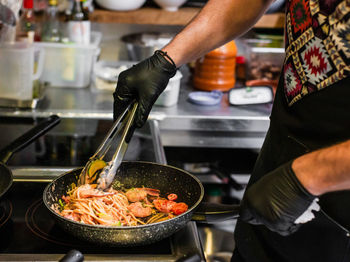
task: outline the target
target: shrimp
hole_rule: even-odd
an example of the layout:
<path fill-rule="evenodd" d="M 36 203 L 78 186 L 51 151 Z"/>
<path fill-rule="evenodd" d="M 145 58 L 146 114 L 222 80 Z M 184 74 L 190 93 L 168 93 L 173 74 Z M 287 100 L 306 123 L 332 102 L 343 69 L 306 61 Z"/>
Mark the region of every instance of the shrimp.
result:
<path fill-rule="evenodd" d="M 159 190 L 150 188 L 133 188 L 131 189 L 127 190 L 125 194 L 130 202 L 137 202 L 142 201 L 146 199 L 147 195 L 155 196 L 159 196 Z"/>
<path fill-rule="evenodd" d="M 80 186 L 76 193 L 77 194 L 77 198 L 85 198 L 98 197 L 102 197 L 106 196 L 113 195 L 116 193 L 114 192 L 104 192 L 95 188 L 95 185 L 87 184 Z"/>
<path fill-rule="evenodd" d="M 149 216 L 152 214 L 152 209 L 149 207 L 143 207 L 141 202 L 136 202 L 134 203 L 133 203 L 128 206 L 128 210 L 136 217 L 140 217 L 141 218 Z"/>

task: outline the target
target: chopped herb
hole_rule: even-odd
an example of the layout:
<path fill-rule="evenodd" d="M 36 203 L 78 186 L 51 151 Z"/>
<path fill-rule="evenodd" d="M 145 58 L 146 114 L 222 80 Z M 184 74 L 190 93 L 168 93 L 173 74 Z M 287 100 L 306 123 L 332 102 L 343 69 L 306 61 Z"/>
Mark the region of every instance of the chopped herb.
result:
<path fill-rule="evenodd" d="M 121 221 L 119 221 L 113 224 L 111 225 L 114 226 L 122 226 L 122 225 Z"/>
<path fill-rule="evenodd" d="M 116 180 L 115 180 L 112 185 L 112 188 L 116 190 L 124 190 L 124 186 L 120 181 Z"/>
<path fill-rule="evenodd" d="M 64 205 L 61 199 L 59 199 L 59 203 L 61 207 L 64 207 Z"/>

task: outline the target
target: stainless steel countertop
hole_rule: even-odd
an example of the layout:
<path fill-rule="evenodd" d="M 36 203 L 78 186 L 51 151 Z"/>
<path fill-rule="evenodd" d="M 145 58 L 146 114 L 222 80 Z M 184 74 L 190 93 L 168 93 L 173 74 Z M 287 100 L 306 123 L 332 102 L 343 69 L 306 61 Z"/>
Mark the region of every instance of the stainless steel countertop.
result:
<path fill-rule="evenodd" d="M 0 116 L 13 117 L 46 117 L 52 114 L 57 114 L 63 118 L 108 119 L 112 119 L 113 115 L 112 110 L 113 97 L 111 92 L 99 92 L 94 88 L 61 88 L 51 87 L 46 89 L 44 99 L 38 103 L 37 109 L 0 108 Z M 195 105 L 187 101 L 187 94 L 191 91 L 196 91 L 186 83 L 182 83 L 178 104 L 170 107 L 164 107 L 155 105 L 152 110 L 150 116 L 151 118 L 168 119 L 205 119 L 228 120 L 243 120 L 268 121 L 269 113 L 270 110 L 268 106 L 258 105 L 260 106 L 230 106 L 228 102 L 227 95 L 224 96 L 220 105 L 214 106 L 205 106 Z"/>
<path fill-rule="evenodd" d="M 203 106 L 192 104 L 187 99 L 188 92 L 195 91 L 188 82 L 188 78 L 183 78 L 181 85 L 181 89 L 177 105 L 169 107 L 154 106 L 150 114 L 149 118 L 159 120 L 164 146 L 193 146 L 249 148 L 260 148 L 269 125 L 269 118 L 271 105 L 235 106 L 229 105 L 227 94 L 224 95 L 220 104 L 213 106 Z M 47 117 L 52 114 L 58 114 L 61 118 L 72 119 L 97 119 L 112 120 L 113 116 L 112 110 L 113 102 L 113 97 L 111 92 L 106 92 L 96 91 L 95 87 L 85 88 L 60 88 L 50 87 L 45 90 L 44 98 L 40 101 L 35 109 L 0 108 L 0 117 L 13 117 L 38 118 Z"/>

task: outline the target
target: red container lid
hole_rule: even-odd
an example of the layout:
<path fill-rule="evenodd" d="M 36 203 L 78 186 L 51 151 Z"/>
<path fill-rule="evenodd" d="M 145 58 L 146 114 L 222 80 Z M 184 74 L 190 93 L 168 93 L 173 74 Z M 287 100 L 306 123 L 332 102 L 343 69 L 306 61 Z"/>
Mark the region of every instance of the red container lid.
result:
<path fill-rule="evenodd" d="M 33 7 L 33 0 L 24 0 L 23 3 L 23 7 L 26 9 L 32 9 Z"/>

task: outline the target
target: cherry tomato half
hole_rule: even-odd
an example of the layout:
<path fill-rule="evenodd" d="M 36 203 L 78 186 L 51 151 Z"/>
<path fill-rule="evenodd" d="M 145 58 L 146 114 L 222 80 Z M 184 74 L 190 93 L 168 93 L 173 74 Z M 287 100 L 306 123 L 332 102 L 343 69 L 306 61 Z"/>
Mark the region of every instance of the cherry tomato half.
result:
<path fill-rule="evenodd" d="M 187 204 L 186 204 L 182 202 L 178 203 L 177 203 L 173 206 L 172 211 L 175 215 L 179 215 L 187 211 L 188 209 L 188 208 Z"/>
<path fill-rule="evenodd" d="M 169 194 L 167 197 L 169 201 L 170 200 L 173 201 L 177 199 L 178 196 L 176 194 L 172 193 L 173 194 Z"/>
<path fill-rule="evenodd" d="M 172 209 L 176 203 L 172 201 L 168 200 L 165 200 L 157 199 L 153 201 L 153 203 L 156 209 L 160 211 L 160 212 L 167 213 L 171 212 Z"/>

